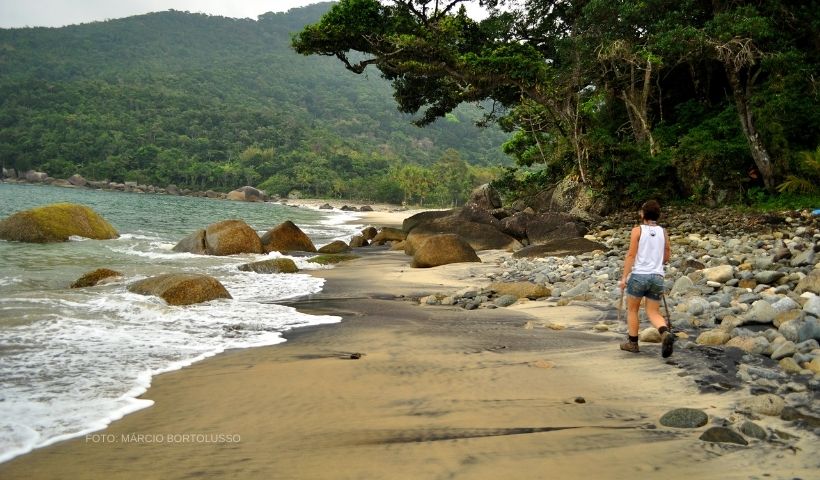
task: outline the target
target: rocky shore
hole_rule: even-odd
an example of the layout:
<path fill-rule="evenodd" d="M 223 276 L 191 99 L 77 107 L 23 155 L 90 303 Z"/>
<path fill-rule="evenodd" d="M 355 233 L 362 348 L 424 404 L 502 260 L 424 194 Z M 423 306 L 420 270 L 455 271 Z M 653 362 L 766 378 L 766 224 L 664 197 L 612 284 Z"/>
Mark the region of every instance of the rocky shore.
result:
<path fill-rule="evenodd" d="M 820 435 L 820 346 L 820 265 L 820 221 L 808 211 L 745 214 L 729 209 L 667 209 L 660 223 L 669 230 L 673 257 L 666 269 L 666 312 L 678 338 L 675 355 L 669 361 L 690 373 L 696 370 L 701 388 L 709 391 L 746 390 L 749 398 L 737 405 L 737 418 L 721 421 L 740 430 L 743 423 L 764 416 L 780 417 L 785 423 Z M 486 275 L 491 284 L 485 288 L 466 288 L 453 295 L 433 291 L 414 300 L 425 305 L 459 305 L 466 309 L 492 309 L 530 302 L 545 302 L 557 306 L 582 304 L 610 312 L 590 330 L 603 334 L 626 335 L 626 325 L 615 314 L 622 296 L 617 284 L 621 276 L 630 228 L 637 223 L 634 212 L 614 214 L 592 225 L 585 239 L 606 246 L 592 252 L 535 258 L 517 258 L 512 253 L 498 259 L 498 269 Z M 658 331 L 650 326 L 640 332 L 641 343 L 660 343 Z M 558 329 L 564 326 L 553 323 L 538 325 L 528 324 L 525 328 L 548 327 Z M 758 433 L 758 437 L 778 439 L 788 434 Z M 641 310 L 642 325 L 649 324 Z"/>

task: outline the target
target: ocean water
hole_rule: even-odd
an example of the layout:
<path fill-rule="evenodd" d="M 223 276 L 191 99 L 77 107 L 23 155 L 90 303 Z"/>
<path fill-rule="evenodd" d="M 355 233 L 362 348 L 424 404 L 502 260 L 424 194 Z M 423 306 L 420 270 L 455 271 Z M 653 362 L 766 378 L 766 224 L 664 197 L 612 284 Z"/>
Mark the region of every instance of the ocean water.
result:
<path fill-rule="evenodd" d="M 261 233 L 286 220 L 291 220 L 307 233 L 318 247 L 337 239 L 348 240 L 361 226 L 348 224 L 356 215 L 296 208 L 277 204 L 232 202 L 200 198 L 99 191 L 0 183 L 0 219 L 27 208 L 58 202 L 86 204 L 107 219 L 120 233 L 120 239 L 102 241 L 77 238 L 65 243 L 34 244 L 0 241 L 0 462 L 51 443 L 98 430 L 126 414 L 151 405 L 150 400 L 136 398 L 148 389 L 152 376 L 183 367 L 226 350 L 282 343 L 281 333 L 294 327 L 339 322 L 339 317 L 305 315 L 276 301 L 321 291 L 323 281 L 305 274 L 267 275 L 238 271 L 240 264 L 280 255 L 245 255 L 214 257 L 172 252 L 172 247 L 184 236 L 215 221 L 240 218 Z M 162 299 L 129 293 L 126 284 L 152 275 L 175 272 L 204 273 L 218 278 L 234 298 L 189 306 L 168 306 Z M 104 267 L 124 273 L 124 281 L 85 289 L 69 289 L 69 285 L 86 272 Z M 293 258 L 302 270 L 325 268 L 298 258 Z"/>

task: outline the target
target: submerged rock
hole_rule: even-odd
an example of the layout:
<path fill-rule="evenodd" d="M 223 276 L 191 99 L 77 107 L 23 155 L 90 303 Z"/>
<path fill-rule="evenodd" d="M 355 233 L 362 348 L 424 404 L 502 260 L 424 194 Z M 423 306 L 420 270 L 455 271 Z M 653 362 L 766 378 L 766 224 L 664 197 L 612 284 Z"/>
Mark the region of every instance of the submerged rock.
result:
<path fill-rule="evenodd" d="M 101 268 L 87 273 L 82 276 L 73 283 L 71 284 L 70 288 L 83 288 L 97 285 L 104 280 L 122 276 L 123 275 L 119 272 L 105 268 Z"/>
<path fill-rule="evenodd" d="M 12 241 L 35 243 L 66 242 L 71 236 L 77 236 L 94 239 L 112 239 L 120 237 L 118 232 L 104 219 L 89 207 L 81 205 L 68 203 L 57 203 L 15 213 L 0 222 L 0 239 Z"/>
<path fill-rule="evenodd" d="M 250 271 L 262 274 L 287 273 L 297 273 L 299 270 L 294 261 L 288 258 L 277 258 L 244 264 L 237 267 L 241 271 Z"/>
<path fill-rule="evenodd" d="M 128 290 L 134 293 L 161 297 L 170 305 L 186 305 L 199 303 L 221 298 L 228 299 L 233 298 L 220 282 L 214 278 L 206 275 L 194 274 L 165 274 L 140 280 L 128 286 Z"/>

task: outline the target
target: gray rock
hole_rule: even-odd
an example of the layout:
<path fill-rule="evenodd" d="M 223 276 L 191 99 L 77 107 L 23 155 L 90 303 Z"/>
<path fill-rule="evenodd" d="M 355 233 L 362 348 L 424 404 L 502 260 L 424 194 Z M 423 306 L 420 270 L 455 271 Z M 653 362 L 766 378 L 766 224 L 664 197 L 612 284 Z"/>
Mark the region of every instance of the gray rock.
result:
<path fill-rule="evenodd" d="M 698 439 L 708 442 L 721 443 L 731 443 L 745 446 L 748 445 L 748 441 L 741 435 L 730 428 L 717 426 L 716 427 L 712 427 L 705 431 Z"/>
<path fill-rule="evenodd" d="M 778 328 L 778 332 L 785 338 L 790 341 L 795 342 L 800 342 L 799 329 L 803 326 L 805 322 L 798 320 L 792 320 L 782 323 Z"/>
<path fill-rule="evenodd" d="M 811 339 L 814 339 L 820 341 L 820 320 L 813 318 L 807 318 L 804 324 L 799 328 L 798 333 L 798 340 L 801 342 Z"/>
<path fill-rule="evenodd" d="M 708 421 L 708 415 L 702 410 L 690 408 L 678 408 L 665 413 L 660 419 L 661 426 L 662 425 L 675 428 L 697 428 L 705 425 Z"/>
<path fill-rule="evenodd" d="M 803 252 L 793 258 L 789 264 L 793 267 L 799 267 L 813 265 L 815 257 L 815 252 L 813 248 L 809 248 Z"/>
<path fill-rule="evenodd" d="M 761 440 L 766 440 L 768 436 L 766 431 L 761 427 L 755 423 L 750 421 L 745 421 L 740 427 L 740 431 L 745 435 L 749 437 L 754 438 Z"/>
<path fill-rule="evenodd" d="M 670 292 L 670 296 L 679 296 L 684 294 L 694 287 L 694 284 L 690 278 L 686 276 L 682 276 L 675 281 L 675 283 Z"/>
<path fill-rule="evenodd" d="M 751 308 L 744 317 L 745 323 L 771 323 L 777 315 L 777 311 L 775 311 L 769 303 L 764 300 L 758 300 L 753 303 Z"/>
<path fill-rule="evenodd" d="M 820 317 L 820 296 L 811 296 L 806 302 L 803 306 L 803 311 L 806 313 L 815 317 Z"/>
<path fill-rule="evenodd" d="M 774 284 L 776 281 L 785 276 L 785 273 L 779 271 L 765 270 L 756 273 L 754 279 L 759 283 L 770 285 Z"/>
<path fill-rule="evenodd" d="M 791 341 L 787 341 L 782 343 L 774 349 L 771 358 L 774 360 L 779 360 L 786 357 L 790 357 L 796 353 L 797 351 L 795 343 Z"/>
<path fill-rule="evenodd" d="M 796 344 L 796 348 L 799 353 L 809 353 L 816 349 L 820 349 L 820 343 L 815 339 L 809 339 Z"/>
<path fill-rule="evenodd" d="M 574 297 L 588 293 L 590 289 L 590 284 L 586 279 L 566 292 L 564 292 L 562 296 Z"/>
<path fill-rule="evenodd" d="M 506 307 L 514 304 L 519 299 L 513 295 L 502 295 L 495 300 L 495 305 L 502 307 Z"/>
<path fill-rule="evenodd" d="M 769 268 L 773 265 L 774 261 L 774 257 L 770 256 L 762 256 L 754 258 L 753 263 L 756 270 L 765 270 Z"/>
<path fill-rule="evenodd" d="M 772 307 L 778 314 L 792 310 L 799 309 L 800 305 L 796 301 L 789 297 L 784 297 L 771 304 Z"/>
<path fill-rule="evenodd" d="M 745 374 L 752 378 L 761 378 L 771 380 L 779 380 L 785 377 L 782 372 L 766 368 L 752 366 L 745 364 L 741 364 L 738 369 L 739 373 Z"/>
<path fill-rule="evenodd" d="M 687 301 L 687 312 L 695 316 L 703 314 L 711 309 L 711 307 L 708 301 L 701 297 L 693 297 Z"/>
<path fill-rule="evenodd" d="M 752 304 L 756 301 L 760 300 L 760 295 L 756 293 L 747 293 L 740 295 L 738 298 L 738 303 Z"/>

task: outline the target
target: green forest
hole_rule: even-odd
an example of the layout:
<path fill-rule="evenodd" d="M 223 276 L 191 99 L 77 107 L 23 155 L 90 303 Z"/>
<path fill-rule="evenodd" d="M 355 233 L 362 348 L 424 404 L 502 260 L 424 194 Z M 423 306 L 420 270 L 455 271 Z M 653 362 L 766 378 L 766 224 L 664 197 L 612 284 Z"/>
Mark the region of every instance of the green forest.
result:
<path fill-rule="evenodd" d="M 465 102 L 492 102 L 487 115 L 511 135 L 502 148 L 517 162 L 494 183 L 512 197 L 541 189 L 567 178 L 579 182 L 590 195 L 618 205 L 629 205 L 651 196 L 706 204 L 788 202 L 818 208 L 820 178 L 820 3 L 809 0 L 480 0 L 489 15 L 478 21 L 466 15 L 465 0 L 341 0 L 319 21 L 304 28 L 292 42 L 297 52 L 317 58 L 336 58 L 338 66 L 356 74 L 375 72 L 390 81 L 401 111 L 421 116 L 418 123 L 435 125 Z"/>
<path fill-rule="evenodd" d="M 280 197 L 299 190 L 304 196 L 447 205 L 461 203 L 471 187 L 496 177 L 504 166 L 513 163 L 501 148 L 510 135 L 495 125 L 482 129 L 475 126 L 487 113 L 477 101 L 464 104 L 423 129 L 412 122 L 420 119 L 398 109 L 390 83 L 377 75 L 347 75 L 334 59 L 298 55 L 291 46 L 292 37 L 307 25 L 318 21 L 332 4 L 324 3 L 280 13 L 262 14 L 256 21 L 171 11 L 59 28 L 0 29 L 0 161 L 5 168 L 41 170 L 58 179 L 79 174 L 90 180 L 131 181 L 163 187 L 172 184 L 193 189 L 227 191 L 250 184 Z"/>

